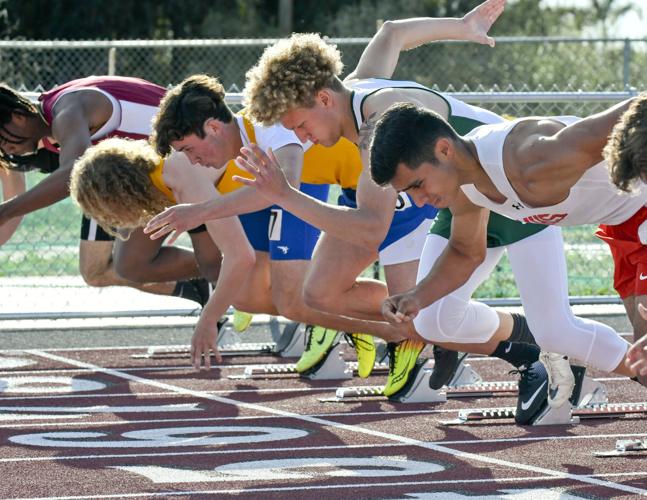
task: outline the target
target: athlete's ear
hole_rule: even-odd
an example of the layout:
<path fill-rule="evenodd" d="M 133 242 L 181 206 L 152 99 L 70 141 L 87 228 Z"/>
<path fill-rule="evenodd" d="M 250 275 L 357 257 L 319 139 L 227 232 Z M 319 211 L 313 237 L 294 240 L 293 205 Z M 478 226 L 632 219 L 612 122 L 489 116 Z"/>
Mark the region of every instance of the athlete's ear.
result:
<path fill-rule="evenodd" d="M 442 137 L 438 139 L 434 148 L 434 152 L 436 156 L 439 160 L 445 160 L 452 156 L 454 152 L 454 146 L 452 141 L 447 138 Z"/>
<path fill-rule="evenodd" d="M 220 121 L 214 118 L 208 118 L 203 125 L 203 130 L 206 135 L 216 135 L 220 132 L 222 125 Z"/>
<path fill-rule="evenodd" d="M 330 91 L 329 90 L 324 88 L 318 91 L 316 96 L 318 101 L 325 107 L 329 107 L 333 102 L 333 97 Z"/>

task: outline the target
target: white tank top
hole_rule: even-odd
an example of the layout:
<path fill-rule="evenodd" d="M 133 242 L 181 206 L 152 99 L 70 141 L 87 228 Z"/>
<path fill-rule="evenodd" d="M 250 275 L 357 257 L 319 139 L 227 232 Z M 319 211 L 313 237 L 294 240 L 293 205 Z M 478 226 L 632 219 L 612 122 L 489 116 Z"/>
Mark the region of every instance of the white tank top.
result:
<path fill-rule="evenodd" d="M 448 105 L 448 115 L 447 120 L 460 135 L 467 133 L 477 126 L 502 122 L 504 118 L 492 112 L 466 103 L 447 95 L 432 90 L 418 83 L 410 81 L 401 81 L 385 79 L 364 79 L 362 80 L 353 80 L 344 83 L 352 89 L 351 106 L 358 131 L 365 119 L 363 111 L 363 104 L 366 98 L 380 90 L 390 88 L 415 89 L 427 91 L 441 98 Z"/>
<path fill-rule="evenodd" d="M 610 180 L 606 162 L 602 161 L 589 169 L 576 183 L 565 200 L 555 205 L 534 208 L 527 206 L 521 201 L 508 180 L 503 168 L 503 147 L 506 137 L 519 120 L 497 124 L 478 127 L 466 136 L 476 147 L 479 160 L 483 168 L 499 192 L 508 198 L 505 202 L 499 204 L 486 197 L 471 184 L 461 186 L 462 190 L 473 203 L 510 218 L 524 222 L 564 226 L 588 224 L 600 224 L 617 225 L 629 219 L 643 206 L 647 203 L 647 186 L 641 182 L 636 194 L 630 194 L 619 191 Z M 553 119 L 566 124 L 574 123 L 580 119 L 575 117 L 554 117 Z"/>

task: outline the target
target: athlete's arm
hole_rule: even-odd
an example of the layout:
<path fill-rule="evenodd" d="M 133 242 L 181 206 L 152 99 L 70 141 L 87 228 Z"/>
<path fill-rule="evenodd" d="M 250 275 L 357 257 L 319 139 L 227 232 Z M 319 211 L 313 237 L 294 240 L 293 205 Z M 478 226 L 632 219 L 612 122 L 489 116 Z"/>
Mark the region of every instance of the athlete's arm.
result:
<path fill-rule="evenodd" d="M 464 284 L 470 277 L 474 271 L 484 261 L 487 245 L 487 226 L 489 215 L 489 210 L 472 204 L 461 191 L 456 202 L 451 208 L 453 214 L 450 239 L 447 246 L 441 254 L 426 277 L 419 282 L 417 286 L 408 292 L 390 297 L 385 300 L 382 311 L 386 319 L 392 323 L 399 323 L 412 320 L 420 310 L 452 292 Z"/>
<path fill-rule="evenodd" d="M 494 46 L 494 39 L 487 34 L 491 26 L 504 10 L 505 0 L 487 0 L 467 14 L 462 18 L 415 18 L 403 20 L 385 22 L 367 46 L 361 56 L 358 64 L 354 71 L 346 77 L 346 80 L 369 78 L 391 78 L 396 67 L 401 51 L 408 50 L 429 42 L 441 40 L 466 40 Z"/>
<path fill-rule="evenodd" d="M 3 200 L 9 200 L 24 193 L 26 189 L 25 176 L 23 172 L 13 171 L 0 167 L 0 182 L 2 185 L 2 190 Z M 0 245 L 6 243 L 12 236 L 22 220 L 22 216 L 18 216 L 10 219 L 5 223 L 0 226 Z"/>
<path fill-rule="evenodd" d="M 273 204 L 267 199 L 258 195 L 256 189 L 246 186 L 223 196 L 214 197 L 198 204 L 184 205 L 177 205 L 167 209 L 150 220 L 144 230 L 153 240 L 175 231 L 168 244 L 172 242 L 183 232 L 207 221 L 239 215 L 264 209 Z M 303 149 L 301 145 L 295 144 L 289 144 L 277 149 L 276 156 L 279 166 L 288 182 L 298 190 L 300 183 L 303 161 Z"/>
<path fill-rule="evenodd" d="M 292 188 L 285 182 L 278 164 L 268 155 L 256 148 L 243 148 L 244 158 L 237 159 L 238 165 L 253 175 L 253 179 L 234 178 L 240 182 L 255 187 L 258 193 L 305 221 L 330 235 L 369 249 L 377 249 L 384 239 L 388 231 L 396 205 L 397 194 L 391 187 L 379 187 L 371 178 L 367 166 L 369 161 L 370 143 L 377 117 L 393 103 L 408 100 L 419 105 L 424 104 L 410 98 L 400 89 L 390 89 L 371 96 L 365 102 L 365 111 L 369 118 L 362 126 L 357 140 L 364 167 L 358 181 L 356 196 L 357 202 L 357 209 L 331 205 L 314 199 Z"/>
<path fill-rule="evenodd" d="M 205 368 L 210 369 L 210 351 L 213 351 L 218 362 L 222 361 L 217 349 L 217 322 L 235 300 L 238 292 L 254 265 L 254 252 L 237 217 L 206 221 L 208 233 L 222 253 L 222 261 L 220 273 L 214 290 L 202 311 L 194 332 L 191 349 L 193 366 L 197 369 L 201 367 L 201 360 L 204 355 Z M 182 165 L 173 165 L 173 155 L 166 162 L 165 167 L 170 173 L 168 179 L 165 171 L 165 179 L 179 203 L 198 203 L 206 200 L 220 197 L 213 184 L 217 179 L 217 173 L 213 169 L 189 164 L 188 160 L 176 159 Z"/>
<path fill-rule="evenodd" d="M 397 193 L 389 188 L 381 188 L 374 183 L 367 172 L 363 170 L 358 181 L 357 197 L 358 209 L 333 205 L 315 199 L 295 189 L 288 184 L 278 164 L 273 158 L 271 152 L 268 156 L 257 147 L 253 147 L 246 153 L 247 148 L 243 148 L 244 157 L 238 157 L 237 162 L 240 167 L 252 174 L 252 179 L 236 177 L 233 178 L 247 185 L 255 187 L 259 194 L 317 228 L 333 236 L 367 248 L 376 249 L 383 240 L 390 224 L 396 204 Z M 360 191 L 365 194 L 360 198 Z M 360 203 L 365 209 L 360 210 Z"/>
<path fill-rule="evenodd" d="M 110 103 L 106 97 L 97 93 L 76 92 L 62 97 L 53 109 L 54 117 L 52 121 L 52 134 L 60 145 L 60 167 L 36 186 L 3 205 L 0 220 L 26 214 L 51 205 L 69 196 L 69 184 L 71 169 L 77 158 L 91 145 L 90 136 L 90 128 L 94 118 L 105 111 L 106 102 L 111 107 Z M 101 106 L 95 106 L 95 101 L 101 102 Z M 82 94 L 98 94 L 91 96 Z"/>
<path fill-rule="evenodd" d="M 548 183 L 565 175 L 570 175 L 577 179 L 587 170 L 602 160 L 602 152 L 608 141 L 609 135 L 623 113 L 627 110 L 633 99 L 629 99 L 614 106 L 600 113 L 595 114 L 569 125 L 550 136 L 539 137 L 535 140 L 527 141 L 513 154 L 512 158 L 518 158 L 518 165 L 525 165 L 520 170 L 528 187 L 532 190 L 532 183 Z"/>

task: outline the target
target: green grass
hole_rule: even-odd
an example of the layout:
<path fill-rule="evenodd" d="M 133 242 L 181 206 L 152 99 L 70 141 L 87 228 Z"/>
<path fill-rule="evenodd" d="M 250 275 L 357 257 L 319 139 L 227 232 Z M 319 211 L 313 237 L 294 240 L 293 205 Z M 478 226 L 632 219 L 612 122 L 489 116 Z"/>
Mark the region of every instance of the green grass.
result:
<path fill-rule="evenodd" d="M 78 249 L 81 213 L 69 198 L 52 206 L 28 215 L 10 241 L 0 248 L 0 277 L 49 276 L 69 276 L 78 274 Z M 616 294 L 612 288 L 613 264 L 607 246 L 594 236 L 595 226 L 582 226 L 564 229 L 569 280 L 569 294 L 588 296 Z M 518 295 L 507 257 L 504 256 L 493 274 L 477 291 L 476 296 L 482 298 L 515 297 Z M 336 201 L 340 190 L 336 186 L 331 189 L 329 200 Z M 27 181 L 32 185 L 43 176 L 38 174 L 30 174 Z M 585 250 L 580 247 L 570 248 L 574 245 L 592 245 Z M 189 247 L 190 242 L 182 240 L 181 244 Z M 372 276 L 372 269 L 368 269 L 364 274 Z"/>

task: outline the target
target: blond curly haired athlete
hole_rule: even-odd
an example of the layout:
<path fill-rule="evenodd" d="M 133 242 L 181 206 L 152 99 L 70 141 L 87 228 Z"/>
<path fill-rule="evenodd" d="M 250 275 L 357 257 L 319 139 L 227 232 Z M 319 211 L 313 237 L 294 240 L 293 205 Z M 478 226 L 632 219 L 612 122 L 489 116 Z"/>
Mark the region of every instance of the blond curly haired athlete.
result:
<path fill-rule="evenodd" d="M 184 154 L 175 152 L 163 160 L 147 142 L 115 138 L 106 140 L 88 149 L 72 168 L 70 192 L 83 211 L 116 232 L 122 228 L 129 230 L 143 226 L 155 213 L 177 202 L 200 202 L 218 196 L 215 186 L 221 175 L 219 171 L 192 164 Z M 221 361 L 217 348 L 218 320 L 237 299 L 255 263 L 254 253 L 237 216 L 206 222 L 206 232 L 198 228 L 190 233 L 198 262 L 219 250 L 222 254 L 222 265 L 213 291 L 203 309 L 192 339 L 192 359 L 195 369 L 200 368 L 203 355 L 205 368 L 210 368 L 210 350 Z M 163 239 L 149 244 L 161 246 Z"/>
<path fill-rule="evenodd" d="M 70 183 L 70 193 L 84 213 L 96 220 L 113 236 L 122 236 L 123 232 L 115 229 L 130 229 L 144 226 L 151 217 L 173 203 L 153 184 L 151 177 L 161 160 L 149 144 L 143 141 L 131 141 L 115 138 L 106 140 L 87 150 L 76 163 L 72 171 Z"/>

